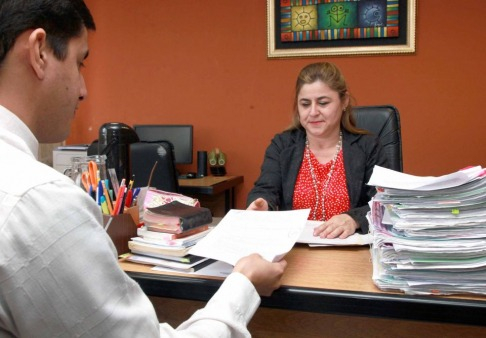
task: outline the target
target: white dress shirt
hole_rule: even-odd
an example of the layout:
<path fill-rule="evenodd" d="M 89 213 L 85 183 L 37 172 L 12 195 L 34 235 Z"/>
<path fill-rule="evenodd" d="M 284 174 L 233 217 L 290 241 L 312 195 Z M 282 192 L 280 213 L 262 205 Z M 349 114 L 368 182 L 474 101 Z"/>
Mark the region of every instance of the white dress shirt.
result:
<path fill-rule="evenodd" d="M 67 177 L 52 168 L 37 161 L 38 141 L 24 123 L 8 110 L 0 105 L 0 337 L 203 337 L 250 337 L 246 326 L 260 304 L 260 298 L 251 282 L 240 273 L 232 273 L 204 308 L 198 311 L 175 330 L 167 324 L 159 324 L 153 306 L 136 282 L 127 276 L 119 267 L 115 248 L 111 240 L 102 227 L 102 218 L 99 206 Z"/>

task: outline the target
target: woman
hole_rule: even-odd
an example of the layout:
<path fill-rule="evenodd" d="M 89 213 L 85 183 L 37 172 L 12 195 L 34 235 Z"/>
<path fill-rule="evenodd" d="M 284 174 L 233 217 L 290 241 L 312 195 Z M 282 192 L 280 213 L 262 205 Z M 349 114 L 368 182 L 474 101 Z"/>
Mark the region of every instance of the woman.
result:
<path fill-rule="evenodd" d="M 260 176 L 247 197 L 248 210 L 274 210 L 311 209 L 309 219 L 323 221 L 314 231 L 314 235 L 323 238 L 346 238 L 359 230 L 363 233 L 368 233 L 368 222 L 365 215 L 369 210 L 368 203 L 375 192 L 375 188 L 366 185 L 375 165 L 387 166 L 387 160 L 384 151 L 377 138 L 366 131 L 356 127 L 352 114 L 351 99 L 345 80 L 338 68 L 329 62 L 309 64 L 301 70 L 296 83 L 293 123 L 289 129 L 275 136 L 265 154 Z"/>

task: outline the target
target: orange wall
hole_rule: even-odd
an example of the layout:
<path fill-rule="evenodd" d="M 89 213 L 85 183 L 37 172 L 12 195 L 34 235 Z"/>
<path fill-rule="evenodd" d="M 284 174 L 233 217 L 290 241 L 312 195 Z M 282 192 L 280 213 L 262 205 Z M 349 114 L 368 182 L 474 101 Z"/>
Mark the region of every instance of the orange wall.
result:
<path fill-rule="evenodd" d="M 486 42 L 483 24 L 486 0 L 468 0 L 458 7 L 442 0 L 417 1 L 417 46 L 415 55 L 266 59 L 266 0 L 237 1 L 219 0 L 204 1 L 118 0 L 86 0 L 96 20 L 97 30 L 90 38 L 90 55 L 85 72 L 89 95 L 79 111 L 68 143 L 90 142 L 97 137 L 99 126 L 106 122 L 184 124 L 194 124 L 194 151 L 220 147 L 228 156 L 227 170 L 229 174 L 244 175 L 245 183 L 237 189 L 237 207 L 243 208 L 246 196 L 258 174 L 264 151 L 273 135 L 289 124 L 294 82 L 299 69 L 310 62 L 325 60 L 336 63 L 346 75 L 351 91 L 360 105 L 393 104 L 400 110 L 401 116 L 405 172 L 417 175 L 442 175 L 468 165 L 486 165 L 484 145 L 486 124 L 482 106 L 486 80 L 483 46 Z M 180 167 L 181 171 L 197 170 L 195 165 Z"/>

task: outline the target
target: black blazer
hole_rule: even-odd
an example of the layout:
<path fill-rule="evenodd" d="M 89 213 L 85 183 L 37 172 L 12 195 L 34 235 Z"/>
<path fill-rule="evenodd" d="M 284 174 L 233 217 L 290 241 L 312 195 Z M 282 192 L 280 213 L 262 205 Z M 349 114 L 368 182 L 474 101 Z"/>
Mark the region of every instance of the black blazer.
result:
<path fill-rule="evenodd" d="M 247 198 L 247 206 L 260 196 L 268 202 L 270 210 L 292 210 L 294 187 L 303 159 L 306 135 L 304 130 L 296 129 L 278 134 L 274 137 L 266 151 L 260 175 Z M 389 168 L 386 155 L 377 137 L 370 135 L 353 134 L 343 130 L 343 153 L 345 173 L 351 208 L 347 213 L 359 224 L 362 233 L 368 233 L 368 222 L 365 214 L 370 210 L 368 203 L 376 191 L 374 187 L 367 185 L 375 165 Z"/>

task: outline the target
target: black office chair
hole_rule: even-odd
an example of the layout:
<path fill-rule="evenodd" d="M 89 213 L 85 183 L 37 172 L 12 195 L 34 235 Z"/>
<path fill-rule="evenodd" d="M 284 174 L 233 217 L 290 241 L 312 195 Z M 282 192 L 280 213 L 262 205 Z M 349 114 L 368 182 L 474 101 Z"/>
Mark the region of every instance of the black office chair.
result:
<path fill-rule="evenodd" d="M 172 143 L 165 141 L 142 142 L 130 143 L 129 153 L 131 174 L 134 175 L 134 187 L 143 187 L 149 185 L 157 189 L 172 192 L 179 193 L 178 177 L 175 163 L 174 150 Z"/>
<path fill-rule="evenodd" d="M 402 172 L 403 170 L 401 137 L 400 120 L 399 113 L 395 106 L 388 105 L 384 105 L 382 106 L 358 106 L 353 108 L 354 116 L 358 127 L 369 131 L 373 134 L 378 136 L 387 154 L 391 169 Z"/>

